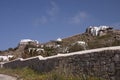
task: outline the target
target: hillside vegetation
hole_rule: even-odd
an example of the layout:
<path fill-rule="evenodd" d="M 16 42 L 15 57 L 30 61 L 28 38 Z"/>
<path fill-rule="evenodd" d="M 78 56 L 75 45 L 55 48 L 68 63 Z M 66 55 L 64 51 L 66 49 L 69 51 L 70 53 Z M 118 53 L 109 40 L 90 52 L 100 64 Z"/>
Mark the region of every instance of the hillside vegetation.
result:
<path fill-rule="evenodd" d="M 56 70 L 46 73 L 39 73 L 35 71 L 32 70 L 32 69 L 25 67 L 27 68 L 17 69 L 0 69 L 0 73 L 3 74 L 11 75 L 12 76 L 17 77 L 18 80 L 105 80 L 103 79 L 91 76 L 85 76 L 81 74 L 81 76 L 75 75 L 77 76 L 70 74 L 67 73 L 61 74 L 57 71 Z"/>
<path fill-rule="evenodd" d="M 94 36 L 89 33 L 85 32 L 85 33 L 75 35 L 70 37 L 64 38 L 63 37 L 62 41 L 55 41 L 57 40 L 50 41 L 46 43 L 40 43 L 38 44 L 34 43 L 36 44 L 29 42 L 29 43 L 24 45 L 20 45 L 20 42 L 19 45 L 15 48 L 9 48 L 9 49 L 4 51 L 0 51 L 0 55 L 6 55 L 11 54 L 15 56 L 10 60 L 12 60 L 18 58 L 27 58 L 40 55 L 44 57 L 51 56 L 55 55 L 59 53 L 64 54 L 72 52 L 74 52 L 83 50 L 92 49 L 105 47 L 116 46 L 120 46 L 120 30 L 108 30 L 105 35 L 98 36 Z M 77 44 L 77 41 L 81 41 L 86 43 L 85 45 Z"/>
<path fill-rule="evenodd" d="M 87 32 L 80 34 L 79 34 L 69 37 L 62 39 L 50 41 L 46 43 L 40 43 L 28 42 L 24 44 L 25 43 L 19 43 L 17 47 L 15 48 L 9 48 L 9 49 L 4 51 L 0 51 L 0 55 L 7 55 L 11 54 L 15 56 L 9 60 L 13 60 L 17 58 L 27 58 L 40 55 L 44 57 L 51 56 L 59 54 L 69 54 L 70 52 L 74 52 L 79 51 L 93 49 L 105 47 L 116 46 L 120 46 L 120 30 L 109 30 L 103 35 L 99 35 L 95 36 Z M 16 76 L 17 77 L 24 80 L 104 80 L 100 78 L 98 78 L 93 76 L 85 75 L 82 73 L 78 74 L 80 75 L 75 75 L 72 73 L 66 72 L 70 70 L 65 70 L 69 67 L 65 68 L 64 67 L 66 66 L 62 66 L 59 68 L 57 68 L 51 71 L 47 72 L 39 73 L 41 72 L 34 71 L 28 68 L 14 69 L 0 69 L 0 73 Z M 75 60 L 73 61 L 76 61 L 76 58 L 74 58 Z M 80 58 L 79 56 L 78 59 Z M 67 64 L 69 64 L 68 62 Z"/>

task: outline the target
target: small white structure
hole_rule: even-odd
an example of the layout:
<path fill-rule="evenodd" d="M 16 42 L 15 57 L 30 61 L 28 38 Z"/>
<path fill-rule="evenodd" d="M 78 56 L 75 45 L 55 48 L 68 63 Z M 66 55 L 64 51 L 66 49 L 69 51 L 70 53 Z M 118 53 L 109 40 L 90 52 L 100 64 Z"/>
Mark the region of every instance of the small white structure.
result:
<path fill-rule="evenodd" d="M 9 61 L 8 57 L 6 56 L 0 56 L 0 61 L 3 61 L 1 62 L 5 61 Z"/>
<path fill-rule="evenodd" d="M 89 26 L 91 27 L 87 28 L 87 32 L 92 34 L 94 36 L 98 36 L 100 32 L 111 28 L 112 29 L 111 27 L 107 26 L 98 26 L 100 27 L 93 26 Z"/>
<path fill-rule="evenodd" d="M 6 56 L 9 58 L 13 58 L 15 56 L 11 55 Z"/>
<path fill-rule="evenodd" d="M 82 41 L 78 41 L 75 43 L 82 45 L 86 45 L 86 42 Z"/>
<path fill-rule="evenodd" d="M 33 51 L 31 52 L 37 51 L 35 52 L 40 52 L 44 53 L 46 51 L 44 49 L 40 48 L 29 48 L 28 51 L 30 52 Z"/>
<path fill-rule="evenodd" d="M 56 45 L 57 49 L 58 48 L 62 45 L 57 44 L 59 45 Z"/>
<path fill-rule="evenodd" d="M 29 44 L 27 43 L 32 42 L 38 44 L 39 44 L 39 41 L 35 40 L 27 39 L 22 39 L 20 42 L 20 44 Z"/>
<path fill-rule="evenodd" d="M 86 50 L 87 44 L 86 42 L 82 41 L 78 41 L 72 44 L 73 45 L 77 44 L 82 46 L 84 49 L 85 50 Z"/>
<path fill-rule="evenodd" d="M 10 58 L 13 58 L 13 55 L 9 55 L 7 56 L 0 56 L 0 61 L 4 62 L 5 61 L 9 61 Z"/>
<path fill-rule="evenodd" d="M 62 40 L 63 39 L 59 38 L 55 41 L 57 41 L 61 42 Z"/>
<path fill-rule="evenodd" d="M 97 36 L 100 29 L 99 27 L 92 27 L 91 29 L 91 33 L 93 36 Z"/>

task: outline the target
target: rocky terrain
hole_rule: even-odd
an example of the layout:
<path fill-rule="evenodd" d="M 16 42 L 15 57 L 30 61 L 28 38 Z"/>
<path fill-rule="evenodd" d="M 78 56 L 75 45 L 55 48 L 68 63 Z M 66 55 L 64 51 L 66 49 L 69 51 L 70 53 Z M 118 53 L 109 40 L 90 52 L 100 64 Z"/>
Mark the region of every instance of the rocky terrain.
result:
<path fill-rule="evenodd" d="M 9 49 L 4 51 L 0 51 L 0 55 L 4 55 L 5 56 L 9 55 L 13 55 L 13 57 L 9 59 L 12 60 L 18 58 L 27 58 L 40 55 L 46 57 L 46 56 L 50 56 L 55 55 L 59 53 L 64 54 L 71 52 L 82 51 L 80 50 L 94 49 L 103 47 L 116 46 L 120 46 L 120 30 L 116 30 L 111 27 L 107 26 L 91 27 L 91 26 L 87 28 L 85 33 L 73 35 L 73 36 L 61 39 L 62 38 L 57 38 L 59 39 L 51 41 L 44 43 L 39 43 L 38 41 L 34 40 L 27 39 L 21 40 L 16 48 L 9 48 Z"/>
<path fill-rule="evenodd" d="M 64 38 L 63 39 L 59 38 L 57 40 L 53 40 L 45 43 L 40 43 L 36 40 L 26 39 L 21 40 L 16 48 L 9 48 L 9 49 L 5 51 L 1 51 L 0 61 L 1 59 L 0 66 L 2 68 L 10 68 L 12 69 L 29 67 L 29 68 L 41 73 L 48 73 L 54 71 L 61 75 L 63 74 L 67 76 L 72 76 L 76 77 L 81 78 L 81 77 L 86 80 L 92 77 L 97 78 L 94 80 L 118 80 L 120 79 L 119 75 L 120 75 L 120 50 L 120 30 L 116 30 L 111 27 L 107 26 L 91 27 L 91 26 L 87 28 L 85 33 L 74 35 L 70 37 Z M 6 62 L 10 60 L 14 60 L 9 62 Z"/>
<path fill-rule="evenodd" d="M 17 78 L 10 76 L 2 74 L 0 74 L 0 79 L 3 80 L 17 80 Z"/>

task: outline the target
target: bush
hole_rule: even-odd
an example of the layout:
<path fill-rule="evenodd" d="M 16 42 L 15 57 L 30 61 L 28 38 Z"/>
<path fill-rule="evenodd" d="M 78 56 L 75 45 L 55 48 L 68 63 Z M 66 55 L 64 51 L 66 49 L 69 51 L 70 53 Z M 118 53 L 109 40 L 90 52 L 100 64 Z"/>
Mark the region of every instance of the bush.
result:
<path fill-rule="evenodd" d="M 44 48 L 45 52 L 43 56 L 47 57 L 48 56 L 56 55 L 57 53 L 56 54 L 56 49 L 52 47 L 44 47 L 43 50 Z"/>
<path fill-rule="evenodd" d="M 76 45 L 70 46 L 69 50 L 70 52 L 74 52 L 84 50 L 84 47 L 78 44 L 74 44 Z"/>

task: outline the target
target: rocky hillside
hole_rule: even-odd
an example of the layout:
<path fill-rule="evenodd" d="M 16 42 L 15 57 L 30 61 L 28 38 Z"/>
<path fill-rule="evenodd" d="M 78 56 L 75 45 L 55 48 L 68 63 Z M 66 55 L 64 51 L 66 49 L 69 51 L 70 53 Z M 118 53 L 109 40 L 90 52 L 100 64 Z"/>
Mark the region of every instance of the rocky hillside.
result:
<path fill-rule="evenodd" d="M 93 36 L 90 34 L 86 33 L 75 35 L 74 36 L 63 39 L 63 45 L 67 46 L 71 44 L 72 43 L 76 42 L 77 41 L 85 41 L 88 45 L 87 49 L 90 49 L 103 47 L 116 46 L 120 45 L 120 30 L 111 30 L 111 31 L 106 34 L 107 35 L 99 36 Z"/>
<path fill-rule="evenodd" d="M 26 39 L 28 40 L 22 40 L 17 47 L 13 49 L 14 48 L 9 48 L 9 49 L 5 51 L 1 51 L 0 54 L 2 55 L 6 55 L 11 54 L 9 55 L 14 55 L 14 58 L 12 59 L 23 57 L 21 58 L 26 58 L 35 56 L 40 55 L 46 57 L 46 56 L 50 56 L 55 55 L 59 53 L 64 54 L 72 52 L 84 50 L 88 49 L 92 49 L 104 47 L 115 46 L 120 46 L 120 30 L 115 30 L 111 27 L 107 26 L 91 27 L 91 26 L 87 28 L 85 33 L 74 35 L 70 37 L 68 37 L 63 39 L 59 38 L 56 40 L 51 41 L 46 43 L 39 43 L 38 41 L 34 40 Z"/>

